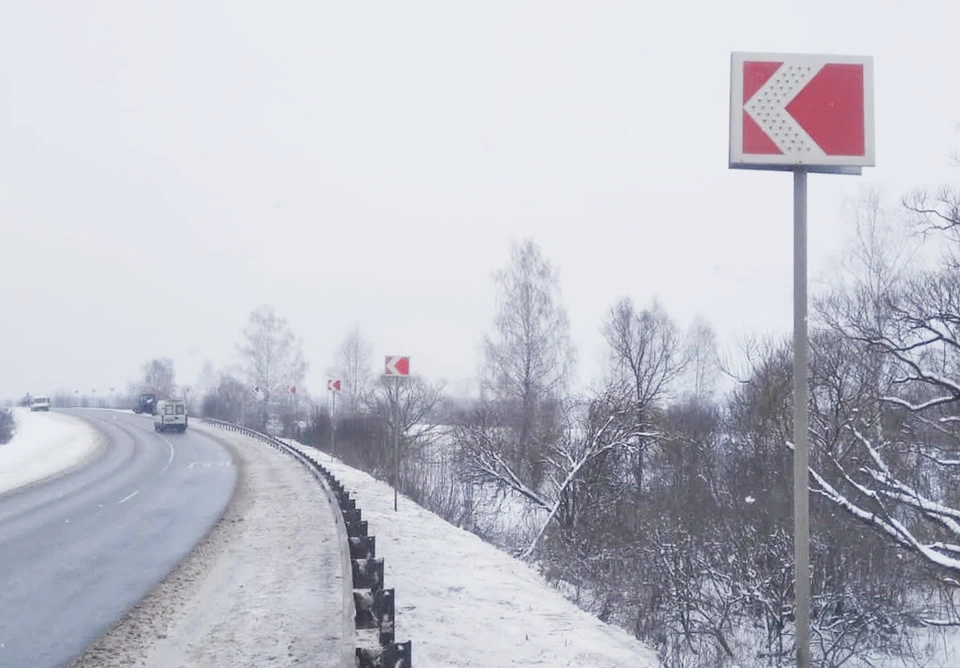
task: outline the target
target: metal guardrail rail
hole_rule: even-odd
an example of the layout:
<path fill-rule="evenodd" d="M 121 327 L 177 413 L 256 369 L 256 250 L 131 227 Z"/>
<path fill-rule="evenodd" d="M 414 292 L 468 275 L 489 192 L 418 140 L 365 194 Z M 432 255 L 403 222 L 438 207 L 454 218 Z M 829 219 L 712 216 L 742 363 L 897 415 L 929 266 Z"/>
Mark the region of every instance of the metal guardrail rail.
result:
<path fill-rule="evenodd" d="M 395 590 L 384 588 L 384 559 L 376 558 L 375 537 L 368 534 L 368 523 L 361 518 L 361 510 L 356 507 L 356 502 L 328 469 L 295 447 L 261 432 L 235 424 L 209 418 L 202 418 L 203 422 L 230 431 L 235 431 L 260 441 L 294 458 L 308 468 L 324 490 L 336 525 L 340 548 L 343 589 L 343 629 L 340 668 L 412 668 L 412 642 L 395 642 Z M 369 642 L 358 643 L 358 631 L 363 631 Z"/>

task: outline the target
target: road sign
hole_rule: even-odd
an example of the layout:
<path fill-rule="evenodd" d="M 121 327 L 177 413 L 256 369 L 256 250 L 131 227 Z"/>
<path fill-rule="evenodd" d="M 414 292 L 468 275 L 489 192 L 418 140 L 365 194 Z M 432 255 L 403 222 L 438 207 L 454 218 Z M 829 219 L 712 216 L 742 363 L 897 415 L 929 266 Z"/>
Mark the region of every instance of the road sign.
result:
<path fill-rule="evenodd" d="M 409 376 L 409 368 L 410 358 L 406 356 L 385 356 L 385 376 L 395 378 L 393 384 L 393 391 L 389 392 L 394 438 L 394 469 L 391 483 L 394 489 L 394 511 L 398 511 L 398 494 L 400 469 L 399 464 L 399 447 L 400 435 L 398 403 L 400 387 L 402 383 L 402 378 Z"/>
<path fill-rule="evenodd" d="M 328 380 L 328 391 L 332 391 L 337 392 L 341 391 L 341 380 L 337 379 L 338 380 L 334 380 L 330 379 L 332 380 Z"/>
<path fill-rule="evenodd" d="M 296 390 L 297 391 L 295 386 L 290 386 L 288 389 L 288 391 L 292 394 L 296 394 Z"/>
<path fill-rule="evenodd" d="M 811 667 L 810 640 L 809 470 L 808 369 L 807 286 L 807 173 L 812 172 L 859 174 L 864 166 L 874 166 L 873 65 L 871 57 L 740 53 L 731 54 L 731 87 L 729 168 L 793 171 L 794 186 L 794 370 L 793 475 L 794 513 L 796 666 L 803 668 Z"/>
<path fill-rule="evenodd" d="M 410 358 L 402 356 L 386 356 L 385 361 L 385 376 L 409 376 L 409 366 Z"/>
<path fill-rule="evenodd" d="M 873 87 L 873 57 L 734 52 L 731 57 L 731 78 L 729 167 L 734 168 L 780 170 L 792 170 L 800 166 L 809 172 L 848 173 L 859 174 L 861 166 L 875 166 Z"/>

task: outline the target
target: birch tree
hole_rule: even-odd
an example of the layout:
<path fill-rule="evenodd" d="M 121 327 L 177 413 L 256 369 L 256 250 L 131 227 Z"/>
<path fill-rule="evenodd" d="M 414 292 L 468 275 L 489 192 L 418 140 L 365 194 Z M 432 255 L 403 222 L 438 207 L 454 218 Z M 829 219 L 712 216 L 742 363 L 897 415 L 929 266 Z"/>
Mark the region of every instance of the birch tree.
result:
<path fill-rule="evenodd" d="M 671 386 L 680 376 L 686 365 L 679 333 L 673 321 L 658 303 L 654 302 L 649 308 L 638 311 L 630 298 L 624 298 L 612 308 L 603 327 L 603 333 L 608 347 L 609 359 L 609 391 L 619 396 L 619 400 L 629 407 L 634 423 L 642 430 L 653 432 L 654 410 L 658 403 L 665 398 Z M 644 478 L 645 448 L 650 443 L 643 443 L 631 453 L 630 467 L 633 472 L 638 501 Z"/>
<path fill-rule="evenodd" d="M 536 489 L 543 479 L 546 468 L 544 456 L 557 433 L 571 370 L 575 362 L 575 353 L 569 337 L 569 321 L 561 300 L 557 271 L 544 257 L 540 248 L 531 240 L 513 244 L 509 266 L 495 274 L 498 292 L 493 334 L 484 340 L 485 360 L 484 389 L 497 405 L 495 413 L 504 422 L 499 426 L 508 430 L 511 436 L 500 443 L 503 447 L 502 455 L 513 473 L 522 477 L 531 488 Z"/>
<path fill-rule="evenodd" d="M 252 312 L 243 331 L 239 351 L 243 373 L 251 388 L 258 387 L 267 402 L 278 401 L 288 394 L 287 389 L 301 384 L 309 367 L 303 355 L 302 342 L 294 334 L 287 320 L 277 315 L 273 307 L 265 305 Z"/>
<path fill-rule="evenodd" d="M 145 385 L 158 395 L 158 398 L 171 398 L 176 389 L 175 380 L 175 370 L 173 360 L 164 356 L 163 358 L 156 358 L 146 363 L 143 368 L 143 381 Z"/>
<path fill-rule="evenodd" d="M 343 394 L 346 401 L 346 407 L 352 412 L 356 412 L 359 407 L 364 404 L 365 398 L 370 386 L 372 375 L 372 346 L 363 336 L 359 328 L 355 326 L 342 341 L 337 351 L 334 372 L 344 383 Z"/>

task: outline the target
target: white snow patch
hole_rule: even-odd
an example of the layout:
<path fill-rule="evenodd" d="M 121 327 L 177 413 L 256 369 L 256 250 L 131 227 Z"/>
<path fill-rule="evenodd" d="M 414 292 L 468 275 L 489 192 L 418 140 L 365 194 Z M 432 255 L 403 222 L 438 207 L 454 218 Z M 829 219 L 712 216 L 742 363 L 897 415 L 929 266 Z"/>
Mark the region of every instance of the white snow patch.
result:
<path fill-rule="evenodd" d="M 15 408 L 13 412 L 17 427 L 16 435 L 9 443 L 0 446 L 0 495 L 62 473 L 86 461 L 96 453 L 102 441 L 97 431 L 82 420 L 58 412 L 32 412 L 27 409 Z"/>
<path fill-rule="evenodd" d="M 567 600 L 528 565 L 486 543 L 474 534 L 457 528 L 401 495 L 398 513 L 393 510 L 393 488 L 313 448 L 296 444 L 302 452 L 325 465 L 353 496 L 376 541 L 377 556 L 385 559 L 386 587 L 396 589 L 396 640 L 412 640 L 416 668 L 490 668 L 528 666 L 588 666 L 592 668 L 660 668 L 655 653 L 622 629 L 604 623 Z"/>

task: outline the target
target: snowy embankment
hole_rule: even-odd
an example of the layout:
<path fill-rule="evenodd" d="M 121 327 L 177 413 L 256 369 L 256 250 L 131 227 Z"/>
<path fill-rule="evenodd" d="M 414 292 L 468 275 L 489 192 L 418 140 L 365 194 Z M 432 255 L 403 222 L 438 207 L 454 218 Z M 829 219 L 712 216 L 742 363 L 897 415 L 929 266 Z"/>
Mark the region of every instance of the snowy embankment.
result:
<path fill-rule="evenodd" d="M 604 623 L 569 602 L 528 565 L 491 546 L 472 533 L 461 530 L 402 496 L 399 501 L 399 512 L 393 512 L 393 488 L 311 447 L 287 441 L 331 470 L 355 500 L 377 541 L 377 556 L 384 558 L 386 586 L 396 589 L 396 637 L 413 641 L 414 665 L 418 668 L 492 668 L 529 666 L 611 668 L 653 668 L 661 666 L 654 652 L 621 629 Z"/>
<path fill-rule="evenodd" d="M 238 469 L 237 489 L 224 514 L 207 538 L 162 582 L 131 613 L 72 664 L 72 668 L 167 668 L 221 666 L 236 668 L 303 666 L 322 668 L 339 666 L 343 626 L 343 592 L 338 541 L 333 516 L 322 488 L 303 465 L 253 439 L 197 422 L 191 422 L 191 429 L 217 439 L 229 450 Z"/>
<path fill-rule="evenodd" d="M 28 409 L 14 408 L 13 413 L 16 424 L 16 434 L 10 442 L 0 446 L 0 494 L 4 494 L 65 473 L 88 462 L 98 454 L 103 446 L 103 439 L 95 429 L 82 420 L 56 412 L 32 412 Z"/>

